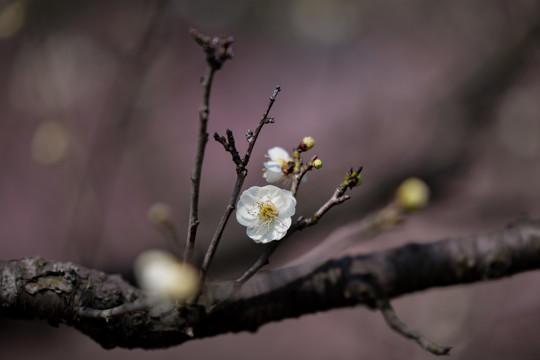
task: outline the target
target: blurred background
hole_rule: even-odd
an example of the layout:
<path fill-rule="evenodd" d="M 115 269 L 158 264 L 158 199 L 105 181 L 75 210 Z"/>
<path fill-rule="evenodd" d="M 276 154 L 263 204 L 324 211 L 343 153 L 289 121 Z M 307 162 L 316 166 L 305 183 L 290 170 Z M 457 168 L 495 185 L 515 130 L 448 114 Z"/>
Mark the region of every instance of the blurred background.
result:
<path fill-rule="evenodd" d="M 265 127 L 255 147 L 245 187 L 263 184 L 261 168 L 268 147 L 294 148 L 305 135 L 315 137 L 314 153 L 324 161 L 323 169 L 309 174 L 299 193 L 297 215 L 309 215 L 328 199 L 348 168 L 363 165 L 364 184 L 353 191 L 351 200 L 330 212 L 316 227 L 303 231 L 281 246 L 272 259 L 271 267 L 282 266 L 390 201 L 398 184 L 409 176 L 420 176 L 432 187 L 430 207 L 407 218 L 405 222 L 372 240 L 346 249 L 348 253 L 366 253 L 406 243 L 496 230 L 521 217 L 540 217 L 540 5 L 531 0 L 459 0 L 450 2 L 370 0 L 178 1 L 107 0 L 0 0 L 0 259 L 10 259 L 36 255 L 122 274 L 130 280 L 132 261 L 141 251 L 154 247 L 177 251 L 147 219 L 147 210 L 158 201 L 169 205 L 182 240 L 187 229 L 190 180 L 196 140 L 201 77 L 205 71 L 204 54 L 187 33 L 190 26 L 210 35 L 233 35 L 235 56 L 217 73 L 211 97 L 209 132 L 223 134 L 228 127 L 236 134 L 239 151 L 245 151 L 244 133 L 256 127 L 276 84 L 282 88 L 271 114 L 277 121 Z M 69 327 L 52 328 L 44 322 L 0 321 L 0 349 L 5 358 L 41 359 L 47 357 L 90 359 L 161 359 L 226 357 L 233 359 L 331 359 L 428 359 L 433 356 L 391 331 L 380 315 L 361 307 L 328 312 L 266 325 L 256 334 L 241 333 L 194 341 L 175 348 L 156 351 L 105 350 Z M 539 359 L 537 330 L 540 319 L 540 273 L 531 272 L 495 282 L 430 290 L 398 299 L 393 304 L 404 321 L 437 342 L 453 346 L 452 359 Z M 209 140 L 203 171 L 197 253 L 200 260 L 230 195 L 235 179 L 234 165 L 219 143 Z M 262 249 L 244 235 L 245 229 L 232 220 L 227 228 L 210 273 L 212 279 L 228 279 L 240 275 Z"/>

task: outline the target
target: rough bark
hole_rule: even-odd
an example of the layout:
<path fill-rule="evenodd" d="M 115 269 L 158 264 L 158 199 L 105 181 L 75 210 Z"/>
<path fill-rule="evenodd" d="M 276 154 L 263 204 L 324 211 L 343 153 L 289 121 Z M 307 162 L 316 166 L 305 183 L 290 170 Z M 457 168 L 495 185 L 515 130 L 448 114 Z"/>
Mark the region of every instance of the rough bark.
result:
<path fill-rule="evenodd" d="M 132 286 L 117 276 L 67 263 L 58 263 L 38 258 L 0 261 L 1 286 L 0 291 L 0 316 L 17 319 L 45 319 L 53 325 L 63 323 L 76 328 L 106 348 L 118 347 L 135 348 L 157 348 L 177 345 L 195 338 L 201 338 L 229 332 L 254 331 L 266 323 L 331 309 L 349 306 L 364 305 L 375 309 L 377 302 L 433 287 L 462 284 L 501 278 L 522 272 L 540 268 L 540 221 L 527 221 L 510 226 L 498 232 L 445 239 L 430 243 L 420 244 L 412 243 L 377 253 L 332 259 L 321 264 L 311 264 L 281 269 L 259 274 L 249 281 L 234 298 L 225 299 L 230 289 L 230 282 L 210 283 L 205 289 L 197 306 L 155 306 L 142 291 Z"/>

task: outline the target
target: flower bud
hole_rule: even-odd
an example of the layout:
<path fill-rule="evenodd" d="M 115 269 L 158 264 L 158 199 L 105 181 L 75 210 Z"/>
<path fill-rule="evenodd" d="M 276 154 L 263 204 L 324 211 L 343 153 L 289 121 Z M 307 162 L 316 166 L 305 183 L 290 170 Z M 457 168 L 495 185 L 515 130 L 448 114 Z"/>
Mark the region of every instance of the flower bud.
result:
<path fill-rule="evenodd" d="M 412 177 L 405 180 L 398 188 L 396 194 L 396 198 L 399 204 L 403 210 L 409 211 L 414 210 L 418 210 L 426 206 L 428 202 L 430 190 L 426 183 L 421 180 L 422 179 Z"/>
<path fill-rule="evenodd" d="M 313 166 L 314 168 L 319 169 L 321 168 L 323 164 L 321 160 L 320 159 L 316 159 L 315 161 L 314 159 Z"/>
<path fill-rule="evenodd" d="M 309 137 L 304 137 L 297 149 L 301 152 L 304 152 L 309 150 L 313 148 L 314 146 L 314 140 L 312 137 L 308 136 Z"/>

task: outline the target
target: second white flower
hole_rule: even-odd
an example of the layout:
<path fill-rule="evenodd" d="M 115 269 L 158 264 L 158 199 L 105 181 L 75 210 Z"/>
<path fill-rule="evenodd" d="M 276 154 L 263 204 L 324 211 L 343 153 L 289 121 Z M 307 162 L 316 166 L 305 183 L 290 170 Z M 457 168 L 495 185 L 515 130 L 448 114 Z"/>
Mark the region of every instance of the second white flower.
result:
<path fill-rule="evenodd" d="M 292 164 L 293 159 L 289 155 L 285 149 L 276 146 L 268 150 L 268 156 L 270 160 L 264 163 L 265 168 L 263 175 L 267 182 L 272 183 L 277 182 L 291 175 L 291 174 L 287 172 L 289 164 L 290 163 Z"/>

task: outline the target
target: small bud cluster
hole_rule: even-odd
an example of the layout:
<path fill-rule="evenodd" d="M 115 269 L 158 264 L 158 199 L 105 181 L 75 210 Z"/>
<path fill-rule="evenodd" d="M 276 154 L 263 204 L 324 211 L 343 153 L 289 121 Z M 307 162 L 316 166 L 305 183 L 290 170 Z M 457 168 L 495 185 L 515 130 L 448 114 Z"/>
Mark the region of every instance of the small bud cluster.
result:
<path fill-rule="evenodd" d="M 276 146 L 268 150 L 268 155 L 269 161 L 264 163 L 263 176 L 268 183 L 275 183 L 284 180 L 291 179 L 295 176 L 299 176 L 303 177 L 304 173 L 314 168 L 319 169 L 322 167 L 322 161 L 315 156 L 307 163 L 303 162 L 300 156 L 300 154 L 313 148 L 315 143 L 313 137 L 308 136 L 303 138 L 299 145 L 293 149 L 292 157 L 285 149 Z M 304 170 L 303 168 L 307 166 Z"/>

